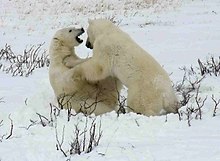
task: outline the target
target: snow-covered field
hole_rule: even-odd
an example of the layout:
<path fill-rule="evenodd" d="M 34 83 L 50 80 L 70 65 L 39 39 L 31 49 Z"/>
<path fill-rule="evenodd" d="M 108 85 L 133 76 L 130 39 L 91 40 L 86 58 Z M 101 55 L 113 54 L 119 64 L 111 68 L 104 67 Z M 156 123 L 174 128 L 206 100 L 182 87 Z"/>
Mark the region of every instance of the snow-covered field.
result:
<path fill-rule="evenodd" d="M 53 92 L 48 79 L 48 67 L 35 69 L 33 74 L 27 77 L 13 76 L 6 74 L 0 67 L 0 161 L 62 161 L 66 160 L 77 161 L 156 161 L 220 161 L 220 103 L 215 111 L 215 117 L 213 117 L 215 104 L 212 98 L 212 94 L 216 101 L 220 100 L 220 76 L 207 75 L 200 84 L 198 94 L 200 105 L 207 95 L 207 99 L 201 109 L 201 119 L 197 115 L 198 111 L 189 115 L 191 106 L 194 110 L 198 107 L 195 100 L 196 90 L 190 94 L 194 94 L 187 105 L 180 110 L 181 116 L 177 114 L 170 114 L 166 116 L 148 117 L 131 113 L 117 116 L 115 112 L 108 113 L 98 117 L 92 116 L 86 118 L 81 114 L 71 116 L 68 122 L 67 111 L 58 111 L 55 107 L 51 108 L 51 104 L 56 105 Z M 212 56 L 219 61 L 220 51 L 220 0 L 183 0 L 182 2 L 157 0 L 155 4 L 139 3 L 145 1 L 138 0 L 102 1 L 94 0 L 90 1 L 82 0 L 66 0 L 55 1 L 49 0 L 45 1 L 41 0 L 34 1 L 28 0 L 0 0 L 0 50 L 5 48 L 6 44 L 10 45 L 12 50 L 16 54 L 22 54 L 24 49 L 28 49 L 32 46 L 44 43 L 38 54 L 47 51 L 53 34 L 60 28 L 68 26 L 78 26 L 86 28 L 88 19 L 101 17 L 112 19 L 118 23 L 120 28 L 130 34 L 133 39 L 153 56 L 166 70 L 175 84 L 180 83 L 185 72 L 179 69 L 184 67 L 188 69 L 192 66 L 197 73 L 190 76 L 192 83 L 197 75 L 200 79 L 197 59 L 204 61 Z M 96 140 L 102 134 L 98 145 L 90 153 L 70 154 L 71 145 L 76 135 L 76 128 L 80 130 L 79 140 L 83 140 L 84 136 L 88 139 L 91 126 L 96 126 Z M 76 49 L 80 57 L 86 57 L 92 53 L 83 44 Z M 0 58 L 0 64 L 7 66 L 8 62 Z M 61 150 L 57 146 L 62 143 Z M 82 37 L 86 40 L 86 33 Z"/>

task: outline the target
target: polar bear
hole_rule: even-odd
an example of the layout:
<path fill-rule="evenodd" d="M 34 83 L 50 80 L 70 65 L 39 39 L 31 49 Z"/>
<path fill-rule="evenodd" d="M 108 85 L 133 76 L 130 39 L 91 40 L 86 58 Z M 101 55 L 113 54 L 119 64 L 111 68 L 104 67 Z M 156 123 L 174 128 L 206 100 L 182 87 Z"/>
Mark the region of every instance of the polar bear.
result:
<path fill-rule="evenodd" d="M 131 111 L 149 116 L 160 115 L 170 113 L 176 113 L 178 108 L 178 101 L 171 84 L 171 81 L 167 73 L 151 55 L 144 50 L 127 34 L 121 30 L 110 21 L 103 19 L 98 19 L 94 20 L 89 20 L 89 26 L 87 30 L 88 37 L 87 39 L 86 46 L 94 50 L 92 58 L 87 61 L 76 66 L 74 70 L 74 78 L 91 81 L 96 81 L 104 79 L 109 76 L 117 77 L 128 89 L 127 105 Z"/>
<path fill-rule="evenodd" d="M 116 78 L 110 77 L 100 81 L 93 83 L 85 81 L 74 81 L 71 79 L 73 74 L 72 71 L 72 67 L 87 60 L 88 59 L 80 59 L 76 54 L 74 48 L 84 41 L 78 37 L 84 33 L 83 28 L 67 27 L 59 30 L 56 32 L 51 42 L 49 50 L 50 63 L 49 70 L 49 77 L 50 83 L 54 91 L 56 97 L 61 108 L 74 109 L 76 113 L 81 112 L 88 114 L 95 113 L 95 115 L 99 115 L 114 110 L 117 104 L 118 97 L 118 93 L 120 92 L 122 85 Z"/>

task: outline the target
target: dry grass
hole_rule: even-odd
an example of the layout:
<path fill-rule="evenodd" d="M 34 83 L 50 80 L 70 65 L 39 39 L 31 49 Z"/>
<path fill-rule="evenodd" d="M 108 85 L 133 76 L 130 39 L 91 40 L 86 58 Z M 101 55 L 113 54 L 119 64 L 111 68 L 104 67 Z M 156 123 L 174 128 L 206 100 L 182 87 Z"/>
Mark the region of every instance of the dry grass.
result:
<path fill-rule="evenodd" d="M 5 47 L 6 48 L 1 49 L 0 54 L 0 70 L 8 74 L 10 74 L 13 76 L 23 76 L 27 77 L 32 74 L 35 69 L 49 66 L 49 60 L 48 55 L 47 55 L 45 50 L 41 51 L 43 44 L 40 44 L 36 46 L 34 45 L 27 49 L 26 48 L 22 54 L 16 54 L 12 51 L 11 46 L 6 44 Z"/>
<path fill-rule="evenodd" d="M 145 9 L 151 7 L 156 6 L 157 10 L 160 8 L 160 9 L 164 9 L 171 6 L 175 6 L 179 2 L 176 0 L 120 0 L 122 1 L 114 0 L 93 0 L 89 1 L 85 0 L 63 0 L 57 1 L 49 0 L 45 1 L 39 0 L 33 2 L 32 0 L 25 0 L 27 1 L 20 0 L 16 0 L 14 3 L 15 8 L 19 14 L 28 14 L 30 15 L 35 13 L 36 12 L 40 12 L 44 14 L 54 14 L 71 13 L 76 12 L 86 14 L 96 13 L 95 14 L 107 11 L 131 10 L 138 9 Z M 24 10 L 23 6 L 28 6 Z"/>

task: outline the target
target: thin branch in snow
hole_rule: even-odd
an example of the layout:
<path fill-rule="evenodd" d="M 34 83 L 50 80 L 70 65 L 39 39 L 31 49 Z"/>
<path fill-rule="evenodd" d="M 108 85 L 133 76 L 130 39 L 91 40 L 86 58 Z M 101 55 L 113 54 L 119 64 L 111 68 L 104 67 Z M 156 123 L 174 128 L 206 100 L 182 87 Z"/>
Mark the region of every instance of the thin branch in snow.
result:
<path fill-rule="evenodd" d="M 189 90 L 190 91 L 185 90 L 187 91 L 182 91 L 181 94 L 182 96 L 182 100 L 180 100 L 180 105 L 183 106 L 187 105 L 189 101 L 193 96 L 191 93 L 193 91 Z"/>
<path fill-rule="evenodd" d="M 137 120 L 136 118 L 135 121 L 135 122 L 138 127 L 140 127 L 140 125 Z"/>
<path fill-rule="evenodd" d="M 182 111 L 179 111 L 178 109 L 177 115 L 178 113 L 179 121 L 183 120 L 182 119 L 182 114 L 183 116 Z"/>
<path fill-rule="evenodd" d="M 96 127 L 96 123 L 94 122 L 95 120 L 92 122 L 92 124 L 90 128 L 90 132 L 89 130 L 90 134 L 89 145 L 88 145 L 86 153 L 88 153 L 92 151 L 93 147 L 93 143 L 95 143 L 95 139 Z"/>
<path fill-rule="evenodd" d="M 26 107 L 27 105 L 28 98 L 26 98 L 24 104 L 25 102 Z"/>
<path fill-rule="evenodd" d="M 2 100 L 5 98 L 1 97 L 0 99 L 0 103 L 6 103 Z"/>
<path fill-rule="evenodd" d="M 11 137 L 13 133 L 13 129 L 14 125 L 13 124 L 13 120 L 11 119 L 11 115 L 10 113 L 8 117 L 10 121 L 10 126 L 11 124 L 10 128 L 10 132 L 9 135 L 5 138 L 6 140 L 10 138 Z"/>
<path fill-rule="evenodd" d="M 202 76 L 208 74 L 211 76 L 213 75 L 215 76 L 219 76 L 220 74 L 220 56 L 216 59 L 212 56 L 209 58 L 204 62 L 202 62 L 199 58 L 198 61 L 200 72 L 200 73 Z"/>
<path fill-rule="evenodd" d="M 61 141 L 59 141 L 58 137 L 57 126 L 55 126 L 55 132 L 57 144 L 56 143 L 57 150 L 60 150 L 66 158 L 67 156 L 67 155 L 63 149 L 62 146 L 64 142 L 64 138 L 65 126 L 63 126 L 62 135 Z"/>
<path fill-rule="evenodd" d="M 196 90 L 195 97 L 194 96 L 195 102 L 197 107 L 195 108 L 191 103 L 190 107 L 187 103 L 186 111 L 180 110 L 179 112 L 178 110 L 179 119 L 181 122 L 183 115 L 184 117 L 184 113 L 185 115 L 189 126 L 191 126 L 191 121 L 193 118 L 202 120 L 202 108 L 204 105 L 207 99 L 207 95 L 205 98 L 201 98 L 199 95 L 200 84 L 199 84 Z"/>
<path fill-rule="evenodd" d="M 0 52 L 0 60 L 4 60 L 5 62 L 5 64 L 0 63 L 0 69 L 4 72 L 12 74 L 12 76 L 23 76 L 27 77 L 32 74 L 35 69 L 44 67 L 48 67 L 50 62 L 49 61 L 49 54 L 48 56 L 45 49 L 42 53 L 41 49 L 44 44 L 45 43 L 41 43 L 41 44 L 31 46 L 30 49 L 25 49 L 23 53 L 24 54 L 14 54 L 12 50 L 11 51 L 11 46 L 6 44 L 4 49 L 1 49 Z"/>
<path fill-rule="evenodd" d="M 38 124 L 38 121 L 36 121 L 30 120 L 31 124 L 30 124 L 26 127 L 21 127 L 19 128 L 23 128 L 27 130 L 28 130 L 32 127 Z"/>
<path fill-rule="evenodd" d="M 72 116 L 76 116 L 78 114 L 73 114 L 72 112 L 72 108 L 68 108 L 67 111 L 68 119 L 67 117 L 68 122 L 69 122 Z"/>
<path fill-rule="evenodd" d="M 3 120 L 1 120 L 0 123 L 0 127 L 3 126 Z M 4 136 L 0 136 L 0 142 L 2 142 Z"/>
<path fill-rule="evenodd" d="M 75 94 L 70 95 L 64 94 L 62 95 L 57 98 L 58 106 L 60 109 L 67 109 L 72 108 L 71 99 L 74 98 Z"/>
<path fill-rule="evenodd" d="M 38 113 L 35 113 L 38 115 L 42 126 L 44 127 L 51 122 L 50 121 L 47 117 L 46 117 Z"/>
<path fill-rule="evenodd" d="M 168 115 L 166 114 L 165 118 L 165 122 L 168 122 Z"/>
<path fill-rule="evenodd" d="M 202 118 L 202 111 L 201 110 L 204 105 L 205 101 L 207 100 L 207 96 L 202 100 L 201 96 L 200 98 L 199 95 L 200 84 L 196 91 L 196 95 L 195 98 L 196 104 L 198 108 L 197 107 L 198 114 L 197 112 L 196 119 L 198 116 L 201 121 Z"/>
<path fill-rule="evenodd" d="M 4 135 L 0 136 L 0 141 L 1 143 L 6 135 L 5 133 Z"/>
<path fill-rule="evenodd" d="M 118 102 L 119 110 L 118 108 L 117 113 L 118 117 L 120 113 L 121 115 L 121 113 L 124 114 L 126 113 L 126 108 L 128 108 L 128 106 L 126 104 L 127 98 L 123 96 L 122 97 L 118 91 Z"/>
<path fill-rule="evenodd" d="M 116 111 L 118 118 L 120 113 L 121 115 L 121 113 L 124 114 L 126 113 L 126 108 L 128 108 L 132 110 L 133 110 L 133 109 L 126 105 L 127 99 L 126 97 L 121 95 L 119 90 L 117 88 L 117 83 L 115 80 L 115 85 L 116 89 L 115 89 L 117 92 L 117 97 L 118 107 L 119 107 L 117 111 Z"/>
<path fill-rule="evenodd" d="M 124 19 L 117 20 L 116 16 L 115 15 L 111 15 L 113 16 L 109 16 L 105 18 L 107 19 L 116 25 L 119 26 L 123 20 Z"/>
<path fill-rule="evenodd" d="M 3 124 L 2 125 L 3 121 L 2 119 L 0 122 L 0 127 L 4 125 Z"/>
<path fill-rule="evenodd" d="M 53 120 L 53 116 L 56 117 L 56 109 L 57 108 L 53 109 L 53 106 L 50 102 L 49 106 L 50 104 L 50 112 L 49 117 L 50 115 L 50 119 L 49 123 L 53 123 L 54 119 Z"/>
<path fill-rule="evenodd" d="M 100 100 L 98 99 L 101 94 L 101 89 L 96 95 L 95 99 L 92 103 L 88 103 L 87 100 L 88 99 L 90 98 L 88 98 L 83 102 L 85 103 L 81 103 L 80 106 L 81 106 L 80 111 L 81 112 L 85 114 L 87 116 L 91 114 L 96 110 L 98 103 L 104 102 L 102 101 L 104 100 Z"/>
<path fill-rule="evenodd" d="M 102 137 L 101 122 L 100 120 L 100 124 L 98 129 L 96 125 L 96 119 L 93 120 L 90 126 L 88 131 L 87 132 L 88 124 L 88 119 L 86 118 L 85 126 L 83 130 L 84 131 L 80 131 L 80 130 L 77 123 L 75 126 L 74 135 L 74 139 L 72 143 L 71 142 L 70 155 L 75 154 L 79 154 L 79 156 L 82 152 L 89 153 L 94 149 L 94 147 L 98 146 L 101 138 Z"/>
<path fill-rule="evenodd" d="M 218 106 L 220 103 L 220 99 L 217 100 L 217 98 L 216 100 L 213 94 L 212 97 L 211 97 L 214 103 L 214 106 L 213 117 L 215 117 L 217 112 Z"/>
<path fill-rule="evenodd" d="M 193 96 L 192 92 L 196 89 L 196 85 L 202 81 L 197 78 L 196 81 L 192 81 L 191 76 L 193 73 L 194 75 L 194 69 L 192 67 L 189 69 L 185 68 L 187 67 L 183 67 L 179 69 L 184 71 L 184 74 L 182 80 L 173 85 L 173 87 L 177 93 L 178 92 L 181 96 L 182 98 L 179 103 L 181 105 L 179 106 L 184 106 L 188 104 L 189 101 Z"/>
<path fill-rule="evenodd" d="M 82 144 L 79 138 L 80 138 L 79 135 L 80 131 L 78 127 L 78 125 L 75 125 L 74 135 L 75 137 L 74 141 L 71 143 L 70 154 L 70 155 L 75 154 L 76 154 L 80 155 L 82 151 L 81 150 L 81 146 Z M 85 130 L 84 132 L 83 147 L 83 151 L 85 148 Z"/>
<path fill-rule="evenodd" d="M 10 121 L 10 131 L 8 135 L 6 134 L 5 134 L 0 137 L 0 141 L 1 143 L 3 139 L 7 139 L 6 140 L 10 138 L 11 138 L 11 137 L 13 134 L 14 126 L 12 118 L 11 120 L 11 115 L 10 113 L 8 117 Z M 3 124 L 2 125 L 3 121 L 3 120 L 1 120 L 0 123 L 0 128 Z"/>
<path fill-rule="evenodd" d="M 50 114 L 51 120 L 53 120 L 52 117 L 53 115 L 56 119 L 56 117 L 60 115 L 61 108 L 60 108 L 56 106 L 51 103 L 49 104 L 50 106 Z M 53 114 L 52 113 L 53 110 Z"/>

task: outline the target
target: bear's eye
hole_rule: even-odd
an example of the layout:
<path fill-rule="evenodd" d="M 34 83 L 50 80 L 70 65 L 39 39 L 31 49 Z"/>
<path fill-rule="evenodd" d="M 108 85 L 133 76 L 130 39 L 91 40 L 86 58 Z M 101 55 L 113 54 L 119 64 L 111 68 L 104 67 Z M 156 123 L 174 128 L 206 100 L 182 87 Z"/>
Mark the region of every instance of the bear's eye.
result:
<path fill-rule="evenodd" d="M 72 30 L 69 30 L 69 32 L 72 32 Z"/>

